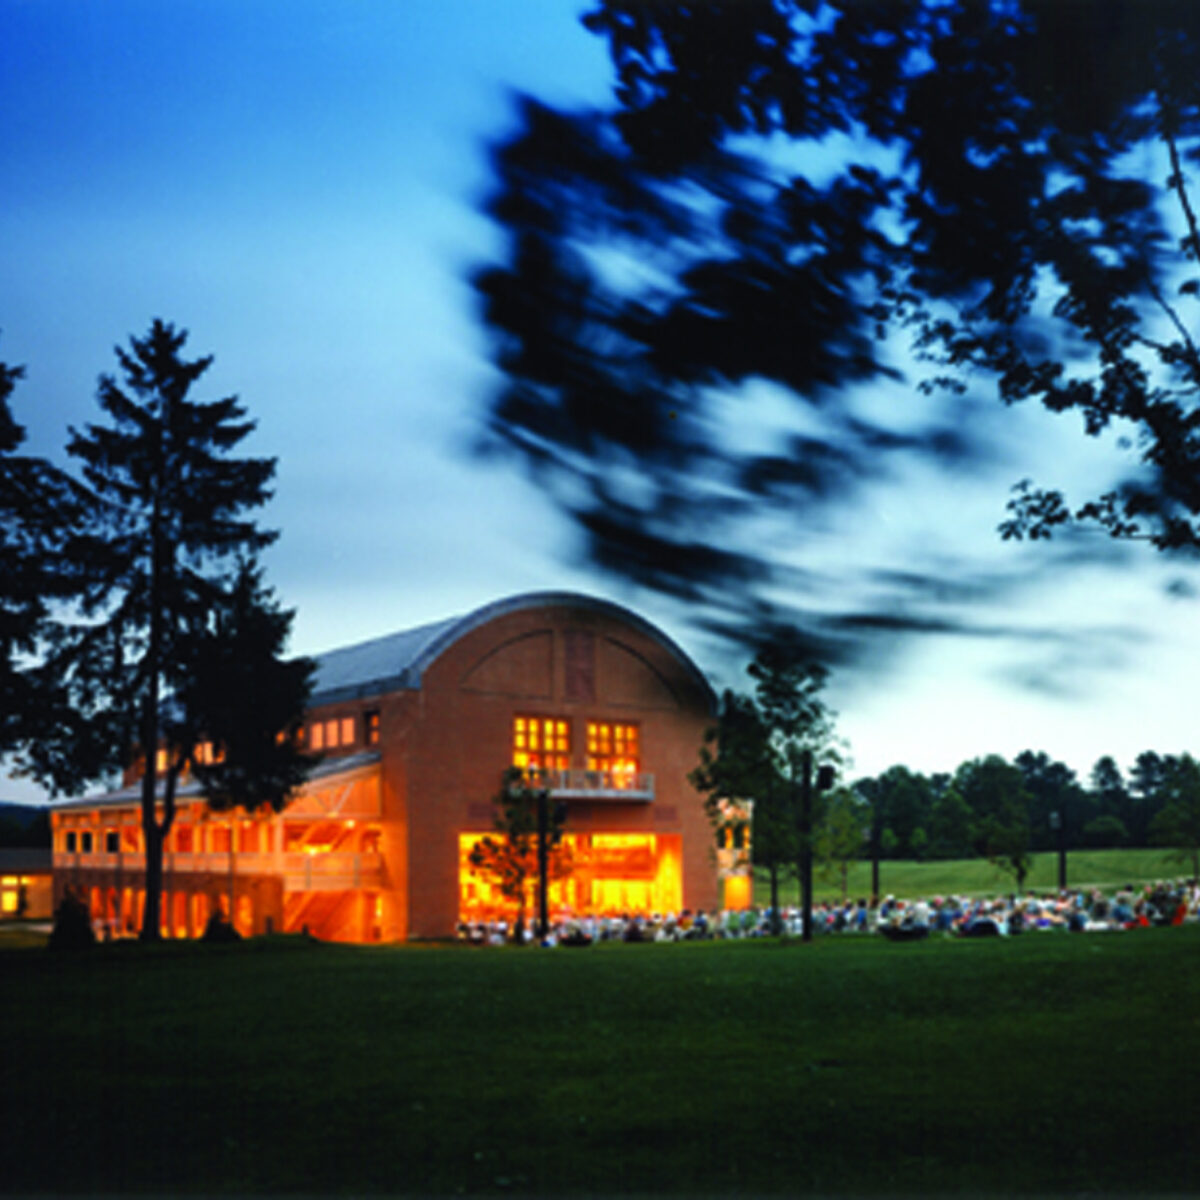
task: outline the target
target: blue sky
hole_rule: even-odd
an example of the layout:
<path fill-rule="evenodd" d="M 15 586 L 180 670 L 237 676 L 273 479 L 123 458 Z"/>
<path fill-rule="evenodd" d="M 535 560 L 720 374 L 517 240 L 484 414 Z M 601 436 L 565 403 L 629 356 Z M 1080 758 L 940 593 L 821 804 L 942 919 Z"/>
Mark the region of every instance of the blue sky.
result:
<path fill-rule="evenodd" d="M 262 520 L 283 532 L 268 561 L 271 583 L 297 613 L 292 649 L 310 653 L 469 609 L 510 592 L 547 588 L 594 590 L 658 619 L 721 682 L 741 683 L 730 664 L 663 600 L 594 576 L 580 559 L 571 529 L 517 470 L 464 455 L 494 383 L 467 276 L 499 246 L 478 205 L 488 182 L 485 144 L 511 124 L 510 87 L 556 102 L 603 102 L 610 84 L 602 45 L 579 26 L 570 0 L 252 0 L 0 0 L 0 173 L 0 360 L 27 365 L 13 404 L 35 450 L 59 458 L 68 427 L 96 419 L 95 376 L 114 367 L 112 346 L 161 316 L 191 330 L 190 351 L 217 355 L 201 395 L 239 394 L 259 423 L 250 450 L 279 458 L 278 492 Z M 801 606 L 820 619 L 870 612 L 896 618 L 864 637 L 852 664 L 835 676 L 831 697 L 862 774 L 902 761 L 922 770 L 951 770 L 967 756 L 1041 748 L 1084 773 L 1103 752 L 1127 766 L 1141 749 L 1196 750 L 1192 671 L 1199 646 L 1196 569 L 1083 536 L 1051 547 L 1002 544 L 995 533 L 1009 485 L 1027 474 L 1046 482 L 1104 482 L 1115 475 L 1114 447 L 1083 439 L 1073 421 L 975 399 L 942 414 L 990 451 L 958 466 L 902 455 L 842 502 L 757 530 L 810 580 Z M 788 418 L 765 392 L 738 426 L 750 440 Z M 896 412 L 896 396 L 879 392 L 855 401 Z M 0 794 L 28 795 L 24 785 L 0 781 Z"/>

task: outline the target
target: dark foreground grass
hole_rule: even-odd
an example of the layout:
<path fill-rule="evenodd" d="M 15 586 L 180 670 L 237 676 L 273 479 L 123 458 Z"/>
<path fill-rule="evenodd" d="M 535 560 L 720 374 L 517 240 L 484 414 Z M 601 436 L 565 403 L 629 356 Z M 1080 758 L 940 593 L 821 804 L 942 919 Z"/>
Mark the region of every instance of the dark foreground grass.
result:
<path fill-rule="evenodd" d="M 0 951 L 0 1191 L 408 1193 L 663 1193 L 1194 1192 L 1200 1185 L 1193 1082 L 1200 1057 L 1200 927 L 1105 935 L 1033 935 L 999 941 L 825 939 L 808 946 L 765 942 L 601 947 L 583 950 L 358 949 L 280 940 L 232 946 L 111 947 L 73 958 L 35 950 Z"/>

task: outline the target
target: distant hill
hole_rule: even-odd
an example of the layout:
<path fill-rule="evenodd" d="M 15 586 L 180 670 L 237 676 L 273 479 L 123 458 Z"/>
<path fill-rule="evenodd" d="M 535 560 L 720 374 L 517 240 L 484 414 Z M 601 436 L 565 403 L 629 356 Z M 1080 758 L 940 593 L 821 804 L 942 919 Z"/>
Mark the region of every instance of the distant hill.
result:
<path fill-rule="evenodd" d="M 50 843 L 49 813 L 47 807 L 0 801 L 0 847 L 48 847 Z"/>

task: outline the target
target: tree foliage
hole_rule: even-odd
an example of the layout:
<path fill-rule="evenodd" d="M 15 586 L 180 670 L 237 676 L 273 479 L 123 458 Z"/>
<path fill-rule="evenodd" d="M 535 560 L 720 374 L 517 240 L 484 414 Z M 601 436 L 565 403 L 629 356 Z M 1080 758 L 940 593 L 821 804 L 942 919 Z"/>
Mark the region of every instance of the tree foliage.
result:
<path fill-rule="evenodd" d="M 991 390 L 1007 404 L 1029 401 L 1078 416 L 1087 435 L 1116 431 L 1133 450 L 1124 479 L 1111 492 L 1072 499 L 1025 481 L 1014 496 L 1004 536 L 1042 538 L 1072 519 L 1169 548 L 1200 544 L 1200 356 L 1191 331 L 1200 299 L 1200 231 L 1191 182 L 1200 147 L 1200 11 L 1187 0 L 1111 0 L 1102 6 L 1023 0 L 1005 4 L 772 0 L 696 5 L 647 5 L 638 0 L 599 0 L 584 23 L 608 44 L 616 82 L 611 109 L 560 113 L 524 100 L 517 132 L 495 151 L 496 187 L 487 207 L 506 239 L 503 261 L 475 277 L 504 383 L 490 407 L 489 443 L 514 450 L 581 526 L 596 563 L 702 606 L 709 623 L 736 634 L 751 601 L 768 612 L 781 590 L 806 578 L 777 546 L 761 553 L 747 534 L 774 512 L 782 523 L 871 477 L 894 450 L 953 460 L 973 452 L 960 424 L 920 428 L 874 422 L 850 401 L 859 386 L 902 374 L 909 389 Z M 793 407 L 791 428 L 766 447 L 737 438 L 737 415 L 766 384 Z"/>
<path fill-rule="evenodd" d="M 212 761 L 193 761 L 192 768 L 211 807 L 218 810 L 241 807 L 250 813 L 266 806 L 280 812 L 317 759 L 298 752 L 303 716 L 316 664 L 309 658 L 284 658 L 294 613 L 280 609 L 270 590 L 264 587 L 262 569 L 250 560 L 242 561 L 228 591 L 219 596 L 206 622 L 187 643 L 180 684 L 173 695 L 165 727 L 169 744 L 190 748 L 205 740 L 220 751 Z"/>
<path fill-rule="evenodd" d="M 955 786 L 974 814 L 972 840 L 976 851 L 1013 875 L 1017 889 L 1021 889 L 1030 865 L 1030 833 L 1028 815 L 1030 798 L 1020 769 L 995 755 L 964 763 L 956 774 Z"/>
<path fill-rule="evenodd" d="M 831 793 L 823 807 L 822 819 L 815 832 L 813 853 L 825 878 L 836 876 L 840 883 L 843 902 L 847 896 L 849 865 L 861 857 L 869 826 L 869 811 L 860 798 L 852 789 L 842 787 Z"/>
<path fill-rule="evenodd" d="M 282 802 L 300 776 L 295 742 L 283 735 L 302 710 L 307 694 L 307 666 L 283 666 L 277 658 L 291 621 L 262 594 L 252 558 L 276 536 L 257 527 L 248 514 L 267 500 L 275 460 L 234 457 L 233 452 L 255 427 L 235 396 L 203 403 L 192 398 L 191 390 L 212 364 L 211 356 L 189 361 L 181 355 L 187 333 L 156 319 L 146 336 L 116 349 L 121 376 L 101 375 L 97 399 L 108 421 L 72 431 L 67 453 L 80 464 L 87 495 L 73 547 L 80 570 L 82 619 L 54 627 L 42 669 L 87 728 L 100 733 L 125 766 L 140 758 L 142 823 L 146 852 L 146 902 L 143 938 L 158 937 L 163 842 L 172 825 L 178 780 L 196 767 L 199 738 L 216 739 L 222 762 L 200 776 L 215 803 Z M 52 782 L 81 767 L 72 730 L 57 738 L 41 739 L 27 751 L 35 774 Z M 238 688 L 262 705 L 255 713 L 238 708 Z"/>
<path fill-rule="evenodd" d="M 546 814 L 546 834 L 549 840 L 547 863 L 548 881 L 568 878 L 574 869 L 573 854 L 561 838 L 566 812 L 551 802 L 548 793 L 518 767 L 509 767 L 504 774 L 500 789 L 494 798 L 496 836 L 485 836 L 476 842 L 467 857 L 471 867 L 485 876 L 517 910 L 512 935 L 515 944 L 522 943 L 527 908 L 533 899 L 533 891 L 538 879 L 539 807 L 544 807 Z"/>
<path fill-rule="evenodd" d="M 25 369 L 0 363 L 0 754 L 16 752 L 20 765 L 30 769 L 29 757 L 21 753 L 32 745 L 47 745 L 64 736 L 70 736 L 75 746 L 74 756 L 62 757 L 46 752 L 46 775 L 63 790 L 103 768 L 107 761 L 105 741 L 80 720 L 63 691 L 37 667 L 55 608 L 76 593 L 79 583 L 73 551 L 73 530 L 80 516 L 82 497 L 72 481 L 46 460 L 22 452 L 26 431 L 14 417 L 10 400 Z"/>
<path fill-rule="evenodd" d="M 722 698 L 717 726 L 707 734 L 699 766 L 690 773 L 690 781 L 702 794 L 713 826 L 720 827 L 728 804 L 752 803 L 751 850 L 753 862 L 769 871 L 772 910 L 778 930 L 780 874 L 805 860 L 804 850 L 813 850 L 823 810 L 814 802 L 806 830 L 802 805 L 805 773 L 811 778 L 817 760 L 834 770 L 842 760 L 834 731 L 834 720 L 821 695 L 828 674 L 822 666 L 807 659 L 804 645 L 791 630 L 779 630 L 764 641 L 747 671 L 755 682 L 753 696 L 727 691 Z M 819 801 L 818 789 L 813 788 L 813 799 Z"/>
<path fill-rule="evenodd" d="M 1149 825 L 1154 843 L 1172 848 L 1179 861 L 1188 864 L 1193 879 L 1200 879 L 1200 764 L 1188 753 L 1170 761 L 1166 769 L 1162 792 L 1165 803 Z"/>

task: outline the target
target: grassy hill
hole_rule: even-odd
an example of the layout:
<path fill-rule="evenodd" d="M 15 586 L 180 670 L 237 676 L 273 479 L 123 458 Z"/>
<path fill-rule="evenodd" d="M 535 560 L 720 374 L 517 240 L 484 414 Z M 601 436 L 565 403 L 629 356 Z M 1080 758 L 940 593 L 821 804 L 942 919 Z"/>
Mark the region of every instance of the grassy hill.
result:
<path fill-rule="evenodd" d="M 879 871 L 882 893 L 908 897 L 948 894 L 989 895 L 1011 892 L 1014 878 L 984 859 L 917 862 L 883 862 Z M 1168 850 L 1079 850 L 1068 854 L 1068 886 L 1073 887 L 1098 887 L 1109 891 L 1129 883 L 1152 882 L 1163 878 L 1173 879 L 1187 873 L 1187 869 L 1171 859 Z M 1044 892 L 1057 888 L 1057 855 L 1051 852 L 1033 855 L 1033 864 L 1024 887 Z M 871 863 L 861 862 L 852 865 L 847 892 L 851 900 L 870 895 Z M 817 876 L 813 890 L 817 901 L 841 899 L 841 880 Z M 798 904 L 798 889 L 794 878 L 781 885 L 781 903 Z M 755 897 L 760 906 L 769 903 L 769 888 L 764 874 L 756 878 Z"/>
<path fill-rule="evenodd" d="M 899 946 L 877 938 L 602 946 L 579 950 L 335 947 L 282 938 L 238 945 L 106 946 L 73 958 L 39 950 L 0 950 L 1 1157 L 4 1193 L 602 1194 L 967 1194 L 1195 1193 L 1200 1184 L 1200 1145 L 1194 1136 L 1193 1066 L 1200 1052 L 1200 925 L 1105 935 L 1034 934 L 982 942 L 941 938 Z"/>

